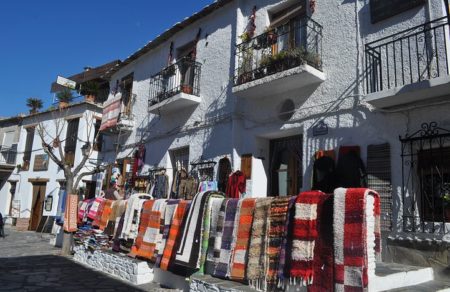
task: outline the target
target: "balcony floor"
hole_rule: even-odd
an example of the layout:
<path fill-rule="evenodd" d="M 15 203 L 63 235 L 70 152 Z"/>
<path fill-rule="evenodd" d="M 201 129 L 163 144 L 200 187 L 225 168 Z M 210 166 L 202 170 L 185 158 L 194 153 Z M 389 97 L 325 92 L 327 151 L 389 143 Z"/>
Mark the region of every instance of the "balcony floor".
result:
<path fill-rule="evenodd" d="M 430 99 L 437 98 L 450 95 L 450 76 L 443 76 L 415 83 L 389 89 L 378 92 L 371 93 L 366 96 L 366 101 L 370 104 L 381 109 L 387 109 L 423 101 Z"/>
<path fill-rule="evenodd" d="M 201 98 L 197 96 L 181 92 L 181 93 L 175 95 L 171 97 L 149 107 L 149 112 L 153 114 L 159 115 L 160 114 L 174 112 L 182 109 L 188 107 L 197 105 L 201 102 Z"/>
<path fill-rule="evenodd" d="M 239 97 L 248 98 L 257 98 L 280 94 L 287 92 L 295 91 L 310 85 L 316 84 L 318 85 L 326 80 L 326 75 L 322 72 L 309 65 L 305 64 L 288 70 L 277 73 L 249 82 L 233 87 L 233 93 Z"/>

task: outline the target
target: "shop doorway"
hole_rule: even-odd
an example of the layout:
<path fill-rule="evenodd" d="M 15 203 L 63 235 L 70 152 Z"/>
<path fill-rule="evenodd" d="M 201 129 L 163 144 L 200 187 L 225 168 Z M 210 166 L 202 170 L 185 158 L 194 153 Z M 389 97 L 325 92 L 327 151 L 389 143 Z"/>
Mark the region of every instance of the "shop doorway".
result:
<path fill-rule="evenodd" d="M 270 173 L 269 188 L 271 196 L 291 196 L 298 195 L 302 186 L 302 136 L 298 135 L 274 140 L 270 140 Z"/>
<path fill-rule="evenodd" d="M 43 206 L 45 198 L 46 188 L 46 183 L 32 183 L 33 187 L 31 213 L 31 218 L 29 230 L 34 231 L 36 231 L 40 222 L 42 218 Z"/>

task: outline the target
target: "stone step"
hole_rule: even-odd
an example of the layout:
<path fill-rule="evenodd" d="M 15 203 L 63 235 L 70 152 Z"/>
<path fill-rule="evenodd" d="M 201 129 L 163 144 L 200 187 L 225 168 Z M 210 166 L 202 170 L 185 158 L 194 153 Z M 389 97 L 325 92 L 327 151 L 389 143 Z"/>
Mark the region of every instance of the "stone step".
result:
<path fill-rule="evenodd" d="M 434 275 L 432 267 L 420 267 L 391 263 L 377 263 L 375 274 L 374 278 L 370 279 L 369 284 L 369 291 L 387 291 L 420 285 L 434 280 Z"/>
<path fill-rule="evenodd" d="M 419 292 L 426 291 L 445 292 L 450 292 L 450 282 L 446 282 L 435 280 L 413 286 L 391 290 L 393 292 Z"/>

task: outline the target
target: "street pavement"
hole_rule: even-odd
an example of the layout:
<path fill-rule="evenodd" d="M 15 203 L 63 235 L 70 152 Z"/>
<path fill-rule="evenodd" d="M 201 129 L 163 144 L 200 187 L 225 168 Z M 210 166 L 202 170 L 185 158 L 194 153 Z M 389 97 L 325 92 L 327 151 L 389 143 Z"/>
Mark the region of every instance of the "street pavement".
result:
<path fill-rule="evenodd" d="M 0 238 L 0 291 L 84 291 L 100 291 L 104 292 L 115 291 L 153 291 L 157 292 L 174 291 L 167 289 L 163 289 L 158 285 L 153 283 L 139 286 L 135 286 L 105 274 L 90 269 L 73 261 L 70 257 L 66 257 L 60 256 L 60 250 L 50 245 L 48 235 L 44 235 L 34 232 L 18 232 L 9 226 L 5 226 L 5 230 L 6 238 Z"/>

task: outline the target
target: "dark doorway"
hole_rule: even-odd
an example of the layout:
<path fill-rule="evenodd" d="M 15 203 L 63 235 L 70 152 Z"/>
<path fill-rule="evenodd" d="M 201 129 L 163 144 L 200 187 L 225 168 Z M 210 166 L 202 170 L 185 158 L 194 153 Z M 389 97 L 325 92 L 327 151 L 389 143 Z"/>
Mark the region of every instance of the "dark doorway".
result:
<path fill-rule="evenodd" d="M 298 195 L 302 186 L 302 136 L 298 135 L 274 140 L 270 140 L 270 172 L 269 189 L 271 192 L 270 196 L 291 196 Z"/>
<path fill-rule="evenodd" d="M 34 231 L 36 231 L 40 222 L 42 217 L 43 207 L 45 197 L 46 187 L 46 183 L 33 183 L 33 187 L 31 217 L 30 225 L 29 230 Z"/>

